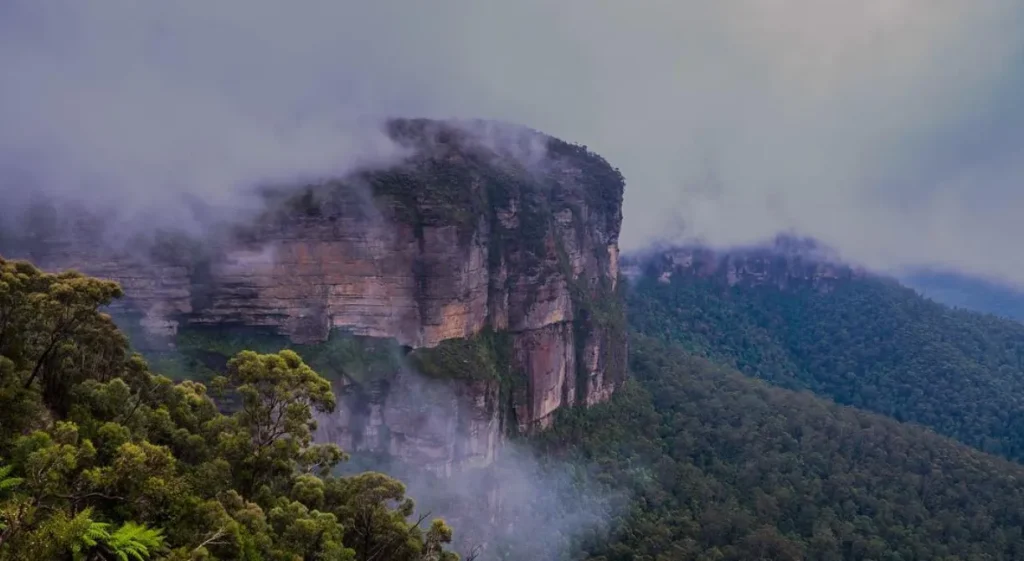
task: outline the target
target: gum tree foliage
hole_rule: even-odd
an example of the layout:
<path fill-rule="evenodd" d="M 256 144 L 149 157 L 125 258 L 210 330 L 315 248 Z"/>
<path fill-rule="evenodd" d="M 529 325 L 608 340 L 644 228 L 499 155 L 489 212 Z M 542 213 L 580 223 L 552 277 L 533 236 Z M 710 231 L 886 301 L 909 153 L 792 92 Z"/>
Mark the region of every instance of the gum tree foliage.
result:
<path fill-rule="evenodd" d="M 441 519 L 425 526 L 423 518 L 413 520 L 414 506 L 401 482 L 377 472 L 337 478 L 328 474 L 346 456 L 336 446 L 312 444 L 313 412 L 334 409 L 332 387 L 291 351 L 267 354 L 243 351 L 230 361 L 227 376 L 215 381 L 216 390 L 239 395 L 242 406 L 229 415 L 221 413 L 206 386 L 193 380 L 177 383 L 150 371 L 145 361 L 130 351 L 125 338 L 101 308 L 122 295 L 119 285 L 72 272 L 48 274 L 25 262 L 0 260 L 0 561 L 103 560 L 370 560 L 453 561 L 458 557 L 444 549 L 453 532 Z"/>
<path fill-rule="evenodd" d="M 779 386 L 797 390 L 808 390 L 842 403 L 922 425 L 974 447 L 1018 461 L 1024 460 L 1024 367 L 1024 326 L 1017 322 L 963 310 L 950 309 L 888 279 L 868 278 L 837 281 L 833 290 L 825 292 L 805 287 L 748 286 L 676 273 L 667 284 L 649 276 L 639 279 L 629 297 L 629 321 L 636 330 L 679 344 L 693 352 Z"/>
<path fill-rule="evenodd" d="M 595 561 L 764 561 L 1005 561 L 1024 559 L 1024 467 L 970 448 L 919 426 L 833 403 L 810 394 L 777 388 L 688 353 L 676 345 L 637 335 L 631 339 L 630 366 L 634 377 L 605 404 L 566 412 L 534 444 L 546 454 L 587 466 L 589 485 L 624 499 L 604 512 L 609 529 L 586 537 L 566 559 L 591 559 Z"/>

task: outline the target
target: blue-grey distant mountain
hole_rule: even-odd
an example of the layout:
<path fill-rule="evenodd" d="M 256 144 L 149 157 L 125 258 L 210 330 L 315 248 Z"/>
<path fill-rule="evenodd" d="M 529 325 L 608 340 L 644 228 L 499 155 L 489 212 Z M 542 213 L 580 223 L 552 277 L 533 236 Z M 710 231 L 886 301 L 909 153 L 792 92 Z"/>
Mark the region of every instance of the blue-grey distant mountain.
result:
<path fill-rule="evenodd" d="M 949 271 L 917 271 L 903 276 L 902 282 L 927 297 L 936 301 L 950 306 L 992 314 L 1019 321 L 1024 321 L 1024 292 L 998 283 Z"/>

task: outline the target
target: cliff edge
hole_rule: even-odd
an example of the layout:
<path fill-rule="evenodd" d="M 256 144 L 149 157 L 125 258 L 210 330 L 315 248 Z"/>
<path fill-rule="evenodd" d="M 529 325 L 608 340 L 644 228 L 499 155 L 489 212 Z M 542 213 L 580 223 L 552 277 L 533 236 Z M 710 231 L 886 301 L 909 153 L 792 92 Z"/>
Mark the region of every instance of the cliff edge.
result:
<path fill-rule="evenodd" d="M 139 330 L 138 340 L 153 349 L 173 347 L 212 368 L 239 340 L 237 333 L 276 340 L 306 351 L 345 397 L 333 418 L 322 419 L 319 437 L 333 440 L 352 450 L 382 451 L 445 473 L 460 464 L 487 464 L 503 432 L 526 432 L 548 426 L 558 408 L 606 401 L 624 377 L 626 342 L 622 301 L 617 285 L 623 180 L 620 173 L 587 149 L 524 129 L 496 141 L 479 126 L 422 120 L 397 120 L 389 123 L 389 134 L 413 155 L 399 165 L 298 188 L 267 189 L 265 209 L 257 219 L 227 226 L 200 240 L 170 236 L 140 250 L 113 251 L 89 236 L 87 230 L 53 221 L 46 232 L 39 227 L 4 236 L 6 255 L 29 258 L 46 269 L 74 269 L 121 282 L 127 295 L 114 312 Z M 367 344 L 385 358 L 368 367 L 365 360 Z M 426 374 L 429 391 L 413 384 L 413 369 Z"/>

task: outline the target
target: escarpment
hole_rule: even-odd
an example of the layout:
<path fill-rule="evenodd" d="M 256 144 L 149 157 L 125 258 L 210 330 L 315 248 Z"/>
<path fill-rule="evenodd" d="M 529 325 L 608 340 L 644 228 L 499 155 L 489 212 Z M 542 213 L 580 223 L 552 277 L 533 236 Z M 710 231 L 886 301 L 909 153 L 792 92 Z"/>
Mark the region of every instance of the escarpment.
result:
<path fill-rule="evenodd" d="M 725 286 L 771 286 L 780 289 L 807 287 L 820 292 L 829 292 L 840 282 L 865 276 L 866 271 L 843 262 L 828 248 L 813 240 L 785 235 L 780 235 L 768 243 L 719 250 L 699 245 L 687 245 L 664 249 L 652 255 L 629 256 L 622 264 L 623 274 L 634 278 L 645 275 L 664 283 L 669 283 L 675 274 L 717 282 Z"/>
<path fill-rule="evenodd" d="M 143 249 L 112 251 L 96 238 L 60 224 L 45 232 L 28 227 L 6 238 L 5 254 L 29 258 L 47 269 L 73 268 L 122 283 L 127 297 L 113 311 L 155 355 L 174 347 L 168 357 L 193 361 L 190 368 L 214 368 L 230 351 L 259 339 L 269 345 L 291 345 L 319 359 L 318 369 L 338 381 L 339 411 L 320 420 L 320 437 L 334 439 L 350 449 L 386 452 L 444 473 L 454 465 L 487 463 L 502 433 L 530 431 L 547 426 L 559 408 L 605 401 L 625 376 L 624 314 L 616 283 L 623 180 L 619 172 L 586 149 L 526 130 L 497 142 L 466 127 L 424 120 L 403 120 L 390 123 L 390 134 L 413 154 L 400 165 L 297 188 L 267 189 L 265 211 L 253 219 L 221 226 L 199 238 L 167 236 Z M 376 342 L 386 357 L 369 366 L 349 344 Z M 423 384 L 414 383 L 416 370 L 423 372 Z"/>

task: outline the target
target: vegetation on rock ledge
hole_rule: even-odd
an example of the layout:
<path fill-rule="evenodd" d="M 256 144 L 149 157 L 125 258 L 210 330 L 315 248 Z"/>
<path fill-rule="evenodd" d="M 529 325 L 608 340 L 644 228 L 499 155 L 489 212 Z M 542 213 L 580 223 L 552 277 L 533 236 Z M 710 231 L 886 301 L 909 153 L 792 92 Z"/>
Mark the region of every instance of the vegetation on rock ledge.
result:
<path fill-rule="evenodd" d="M 494 332 L 488 329 L 467 338 L 448 339 L 441 342 L 435 347 L 415 349 L 409 356 L 411 366 L 418 372 L 430 377 L 441 379 L 476 380 L 503 380 L 511 376 L 511 344 L 510 335 L 506 332 Z"/>
<path fill-rule="evenodd" d="M 321 343 L 295 344 L 286 337 L 261 328 L 238 326 L 189 326 L 179 330 L 174 340 L 175 348 L 173 352 L 150 352 L 151 361 L 166 367 L 164 372 L 177 378 L 208 379 L 223 372 L 228 360 L 241 351 L 252 350 L 269 353 L 289 348 L 297 353 L 316 371 L 333 380 L 347 379 L 361 384 L 389 376 L 400 368 L 405 350 L 393 339 L 356 336 L 342 330 L 332 330 L 327 340 Z"/>

